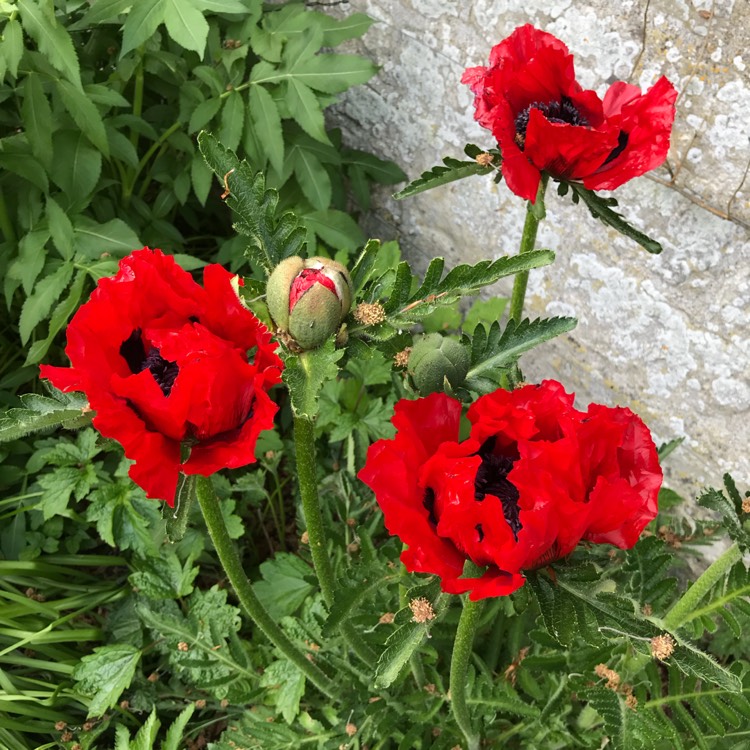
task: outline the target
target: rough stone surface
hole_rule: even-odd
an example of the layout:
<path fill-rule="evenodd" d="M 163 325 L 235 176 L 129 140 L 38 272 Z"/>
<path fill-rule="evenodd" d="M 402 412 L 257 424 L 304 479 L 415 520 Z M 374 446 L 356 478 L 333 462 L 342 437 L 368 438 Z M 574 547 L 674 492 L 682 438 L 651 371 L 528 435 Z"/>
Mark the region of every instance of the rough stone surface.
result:
<path fill-rule="evenodd" d="M 601 93 L 618 78 L 647 87 L 665 73 L 680 91 L 668 165 L 619 189 L 616 194 L 626 218 L 664 243 L 664 254 L 652 257 L 620 235 L 601 226 L 584 210 L 548 190 L 548 217 L 540 229 L 538 245 L 556 250 L 556 264 L 532 273 L 526 307 L 530 316 L 575 314 L 580 322 L 572 335 L 543 346 L 521 363 L 529 380 L 556 377 L 577 392 L 580 406 L 590 401 L 631 406 L 652 426 L 657 442 L 684 435 L 685 443 L 668 461 L 669 484 L 692 495 L 706 484 L 719 484 L 723 472 L 731 470 L 742 487 L 750 482 L 750 179 L 746 180 L 750 155 L 750 5 L 744 0 L 548 0 L 352 0 L 343 12 L 364 11 L 377 21 L 359 46 L 383 67 L 371 84 L 353 89 L 341 102 L 334 117 L 350 142 L 398 162 L 413 179 L 448 155 L 460 157 L 466 141 L 491 148 L 493 139 L 473 121 L 472 95 L 459 81 L 464 67 L 486 63 L 490 47 L 527 21 L 560 37 L 575 55 L 579 82 Z M 443 254 L 452 263 L 516 253 L 524 215 L 523 202 L 487 178 L 473 178 L 397 203 L 382 191 L 371 221 L 374 236 L 395 237 L 422 269 L 431 257 Z"/>

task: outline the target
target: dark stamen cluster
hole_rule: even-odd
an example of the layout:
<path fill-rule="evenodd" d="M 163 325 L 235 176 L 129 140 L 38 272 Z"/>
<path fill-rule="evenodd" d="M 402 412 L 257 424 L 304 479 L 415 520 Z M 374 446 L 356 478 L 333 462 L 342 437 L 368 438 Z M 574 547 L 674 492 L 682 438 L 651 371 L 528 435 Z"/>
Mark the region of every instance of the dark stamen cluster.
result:
<path fill-rule="evenodd" d="M 423 500 L 423 506 L 428 510 L 430 523 L 437 527 L 438 520 L 435 511 L 435 491 L 429 487 L 425 489 Z"/>
<path fill-rule="evenodd" d="M 128 338 L 120 345 L 120 354 L 126 361 L 132 373 L 136 374 L 148 369 L 151 373 L 165 396 L 169 396 L 179 370 L 178 365 L 174 362 L 166 360 L 160 355 L 159 350 L 153 347 L 146 353 L 142 338 L 142 330 L 139 328 L 134 330 Z"/>
<path fill-rule="evenodd" d="M 519 490 L 506 478 L 513 466 L 513 460 L 506 456 L 493 454 L 495 439 L 491 438 L 483 444 L 478 453 L 482 461 L 475 478 L 475 500 L 483 501 L 486 495 L 490 494 L 500 499 L 502 504 L 504 516 L 517 541 L 518 532 L 522 527 L 519 518 Z"/>
<path fill-rule="evenodd" d="M 578 110 L 568 97 L 563 97 L 561 101 L 543 102 L 533 102 L 516 116 L 514 123 L 516 132 L 515 140 L 519 147 L 523 150 L 531 109 L 537 109 L 552 123 L 565 123 L 580 126 L 588 126 L 589 122 Z"/>

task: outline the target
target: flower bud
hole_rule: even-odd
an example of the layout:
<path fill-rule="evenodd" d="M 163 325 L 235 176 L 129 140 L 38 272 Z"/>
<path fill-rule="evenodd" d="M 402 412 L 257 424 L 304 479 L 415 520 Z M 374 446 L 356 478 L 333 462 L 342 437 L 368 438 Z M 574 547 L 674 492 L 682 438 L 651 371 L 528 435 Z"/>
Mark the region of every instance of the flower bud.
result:
<path fill-rule="evenodd" d="M 301 349 L 312 349 L 320 346 L 339 329 L 350 308 L 353 294 L 352 282 L 346 268 L 341 264 L 325 258 L 315 257 L 305 260 L 296 256 L 284 260 L 276 267 L 269 278 L 267 288 L 267 303 L 270 315 L 281 332 L 289 335 Z"/>
<path fill-rule="evenodd" d="M 444 390 L 444 382 L 446 378 L 454 389 L 462 384 L 468 372 L 470 360 L 468 350 L 455 340 L 437 333 L 433 333 L 425 336 L 415 344 L 409 356 L 408 365 L 408 370 L 418 391 L 422 395 Z"/>

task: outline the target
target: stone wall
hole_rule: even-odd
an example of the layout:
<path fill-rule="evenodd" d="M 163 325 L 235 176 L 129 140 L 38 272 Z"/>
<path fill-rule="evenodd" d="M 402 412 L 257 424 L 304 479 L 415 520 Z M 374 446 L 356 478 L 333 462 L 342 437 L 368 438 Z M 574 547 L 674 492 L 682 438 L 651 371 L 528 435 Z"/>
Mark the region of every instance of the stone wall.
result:
<path fill-rule="evenodd" d="M 464 143 L 493 147 L 491 136 L 473 121 L 472 94 L 459 83 L 464 67 L 485 64 L 491 47 L 522 23 L 531 22 L 563 39 L 575 55 L 578 81 L 601 93 L 618 78 L 646 87 L 665 73 L 680 91 L 668 165 L 619 189 L 615 194 L 627 219 L 663 243 L 664 253 L 656 257 L 595 221 L 586 211 L 548 190 L 547 217 L 540 230 L 538 246 L 556 250 L 555 265 L 532 272 L 526 306 L 530 315 L 577 315 L 580 324 L 572 333 L 542 347 L 521 362 L 528 380 L 555 377 L 577 392 L 580 407 L 590 401 L 631 406 L 650 424 L 658 441 L 684 435 L 685 443 L 668 461 L 669 482 L 692 496 L 706 483 L 720 484 L 722 472 L 731 470 L 742 487 L 750 483 L 750 179 L 746 180 L 750 155 L 750 4 L 745 0 L 588 0 L 351 0 L 344 12 L 364 11 L 377 21 L 359 47 L 383 67 L 376 79 L 344 96 L 333 117 L 351 143 L 397 161 L 413 179 L 448 155 L 461 157 Z M 445 255 L 449 264 L 517 252 L 524 213 L 523 201 L 489 179 L 475 177 L 398 203 L 381 191 L 371 222 L 372 235 L 397 239 L 421 268 L 435 255 Z"/>

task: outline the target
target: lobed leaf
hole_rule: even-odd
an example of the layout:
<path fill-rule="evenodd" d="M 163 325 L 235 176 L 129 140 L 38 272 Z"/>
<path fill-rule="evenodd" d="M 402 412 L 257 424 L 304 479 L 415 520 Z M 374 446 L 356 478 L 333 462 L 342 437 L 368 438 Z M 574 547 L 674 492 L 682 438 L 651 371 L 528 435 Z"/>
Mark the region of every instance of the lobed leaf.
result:
<path fill-rule="evenodd" d="M 35 394 L 25 394 L 20 397 L 23 407 L 10 409 L 0 419 L 0 443 L 18 439 L 32 433 L 57 427 L 77 427 L 89 421 L 87 400 L 84 394 L 76 393 L 66 394 L 51 388 L 52 395 L 48 397 Z"/>

